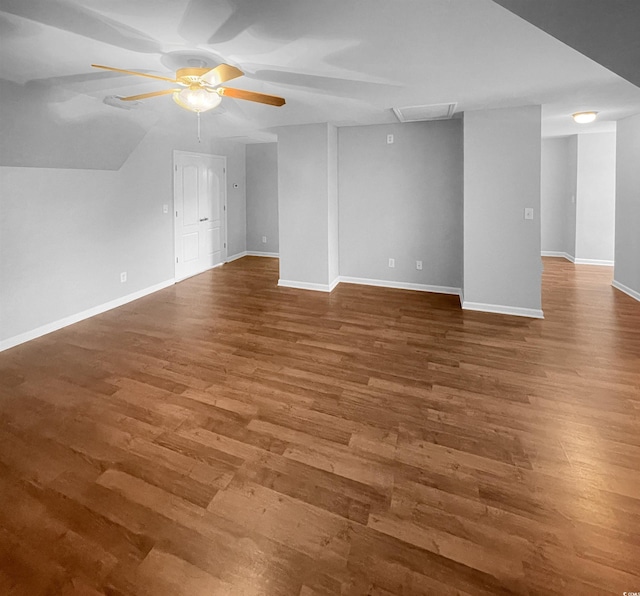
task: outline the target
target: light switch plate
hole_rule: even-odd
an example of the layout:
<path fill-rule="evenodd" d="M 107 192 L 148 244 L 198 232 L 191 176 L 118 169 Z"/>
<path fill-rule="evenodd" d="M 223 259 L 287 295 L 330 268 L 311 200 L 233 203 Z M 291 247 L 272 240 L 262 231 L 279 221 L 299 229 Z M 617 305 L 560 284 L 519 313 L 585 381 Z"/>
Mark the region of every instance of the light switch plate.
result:
<path fill-rule="evenodd" d="M 534 212 L 533 208 L 525 208 L 524 211 L 524 218 L 527 220 L 533 220 L 534 218 Z"/>

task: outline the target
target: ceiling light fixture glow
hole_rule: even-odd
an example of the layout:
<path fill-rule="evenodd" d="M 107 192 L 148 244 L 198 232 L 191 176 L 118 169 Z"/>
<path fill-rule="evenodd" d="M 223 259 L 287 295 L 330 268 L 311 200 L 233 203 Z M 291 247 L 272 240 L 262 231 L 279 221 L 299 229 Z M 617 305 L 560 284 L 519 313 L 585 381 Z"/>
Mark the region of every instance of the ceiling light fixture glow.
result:
<path fill-rule="evenodd" d="M 582 112 L 574 113 L 572 116 L 575 122 L 581 124 L 591 123 L 595 120 L 597 116 L 597 112 L 593 111 L 589 111 L 587 112 Z"/>
<path fill-rule="evenodd" d="M 193 85 L 189 87 L 173 93 L 173 98 L 176 103 L 183 108 L 196 113 L 207 111 L 216 107 L 220 104 L 222 97 L 215 91 L 210 91 L 197 85 Z"/>

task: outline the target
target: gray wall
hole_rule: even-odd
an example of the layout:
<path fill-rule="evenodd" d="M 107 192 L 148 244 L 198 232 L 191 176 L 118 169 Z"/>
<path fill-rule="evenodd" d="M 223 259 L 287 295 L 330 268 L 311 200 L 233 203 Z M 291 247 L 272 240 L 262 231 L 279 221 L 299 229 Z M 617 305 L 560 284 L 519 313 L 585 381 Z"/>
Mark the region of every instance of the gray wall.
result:
<path fill-rule="evenodd" d="M 227 256 L 243 253 L 246 249 L 246 239 L 247 235 L 246 224 L 247 219 L 246 200 L 246 146 L 240 143 L 218 139 L 213 139 L 207 143 L 208 147 L 205 149 L 200 145 L 192 151 L 227 156 Z M 171 138 L 167 138 L 167 142 L 172 143 Z"/>
<path fill-rule="evenodd" d="M 227 155 L 228 241 L 229 254 L 245 251 L 245 145 L 223 141 L 198 143 L 192 130 L 180 135 L 176 131 L 155 127 L 130 155 L 120 170 L 54 169 L 31 167 L 1 167 L 0 173 L 0 340 L 7 339 L 174 278 L 172 207 L 166 215 L 161 206 L 173 203 L 172 167 L 173 149 Z M 119 278 L 121 271 L 127 271 L 128 281 L 122 285 Z"/>
<path fill-rule="evenodd" d="M 566 251 L 569 256 L 575 257 L 576 253 L 576 236 L 577 214 L 577 183 L 578 173 L 577 169 L 578 157 L 578 140 L 577 135 L 572 135 L 568 141 L 568 161 L 567 165 L 568 173 L 570 201 L 566 221 Z"/>
<path fill-rule="evenodd" d="M 614 280 L 640 295 L 640 114 L 617 122 L 617 132 L 616 205 L 615 222 L 616 227 L 615 248 L 615 259 Z"/>
<path fill-rule="evenodd" d="M 340 272 L 342 276 L 460 288 L 462 283 L 463 157 L 461 120 L 349 127 L 339 128 Z M 387 134 L 394 134 L 394 144 L 387 144 Z M 388 268 L 388 258 L 395 258 L 395 268 Z M 422 272 L 416 269 L 417 260 L 424 262 Z"/>
<path fill-rule="evenodd" d="M 339 199 L 338 176 L 338 164 L 339 160 L 338 147 L 338 129 L 332 125 L 328 126 L 327 164 L 328 188 L 328 260 L 328 280 L 331 285 L 339 276 L 339 260 L 340 256 L 339 243 Z"/>
<path fill-rule="evenodd" d="M 246 180 L 247 232 L 246 245 L 248 251 L 257 252 L 279 253 L 278 206 L 278 152 L 277 143 L 247 144 L 246 151 Z M 266 244 L 262 242 L 263 235 L 267 240 Z"/>
<path fill-rule="evenodd" d="M 329 285 L 328 230 L 328 136 L 328 124 L 311 124 L 278 128 L 278 179 L 279 199 L 278 206 L 280 239 L 279 243 L 280 263 L 280 279 L 284 281 Z"/>
<path fill-rule="evenodd" d="M 602 261 L 614 261 L 615 202 L 616 138 L 615 133 L 578 134 L 576 224 L 576 259 L 584 259 Z"/>
<path fill-rule="evenodd" d="M 606 262 L 614 260 L 614 221 L 616 144 L 615 133 L 587 133 L 563 138 L 542 140 L 541 215 L 541 247 L 543 252 L 562 252 L 574 258 Z"/>
<path fill-rule="evenodd" d="M 572 183 L 570 179 L 569 160 L 569 137 L 542 140 L 541 187 L 541 251 L 567 253 L 568 240 L 567 235 L 567 221 L 569 217 L 569 212 L 572 207 L 571 198 Z"/>
<path fill-rule="evenodd" d="M 541 106 L 526 107 L 467 112 L 464 121 L 464 302 L 484 305 L 539 311 L 541 307 L 540 210 L 541 150 Z M 534 220 L 524 220 L 524 207 L 534 208 Z"/>

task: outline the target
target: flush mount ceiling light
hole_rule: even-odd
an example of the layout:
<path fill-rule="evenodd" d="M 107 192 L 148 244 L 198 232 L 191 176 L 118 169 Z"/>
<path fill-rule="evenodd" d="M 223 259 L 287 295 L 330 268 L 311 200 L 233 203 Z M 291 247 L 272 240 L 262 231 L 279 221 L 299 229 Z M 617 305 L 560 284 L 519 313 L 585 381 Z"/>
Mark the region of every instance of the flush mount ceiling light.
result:
<path fill-rule="evenodd" d="M 597 112 L 593 111 L 588 111 L 586 112 L 582 112 L 574 113 L 572 116 L 575 122 L 581 124 L 591 123 L 595 120 L 597 116 Z"/>

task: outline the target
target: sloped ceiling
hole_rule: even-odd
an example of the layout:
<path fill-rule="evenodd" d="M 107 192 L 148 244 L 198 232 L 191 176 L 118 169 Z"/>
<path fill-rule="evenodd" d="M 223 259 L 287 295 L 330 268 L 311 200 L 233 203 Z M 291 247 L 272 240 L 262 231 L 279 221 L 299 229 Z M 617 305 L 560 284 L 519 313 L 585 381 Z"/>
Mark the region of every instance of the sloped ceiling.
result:
<path fill-rule="evenodd" d="M 570 134 L 580 131 L 568 116 L 581 109 L 598 109 L 601 118 L 590 130 L 611 130 L 616 119 L 640 112 L 639 88 L 490 0 L 344 0 L 332 2 L 313 0 L 97 0 L 0 0 L 0 108 L 2 112 L 0 165 L 118 169 L 151 126 L 192 126 L 195 134 L 195 115 L 180 109 L 169 96 L 149 99 L 131 111 L 105 104 L 105 98 L 164 89 L 163 82 L 91 69 L 91 62 L 170 76 L 194 58 L 211 67 L 223 61 L 240 67 L 246 74 L 228 85 L 286 97 L 287 103 L 282 109 L 224 97 L 220 107 L 203 115 L 207 130 L 220 137 L 257 141 L 274 139 L 273 127 L 326 121 L 339 125 L 396 122 L 391 107 L 456 102 L 458 111 L 535 104 L 543 104 L 543 132 L 547 135 Z"/>
<path fill-rule="evenodd" d="M 500 5 L 629 81 L 640 88 L 640 0 L 543 0 L 494 0 Z"/>

